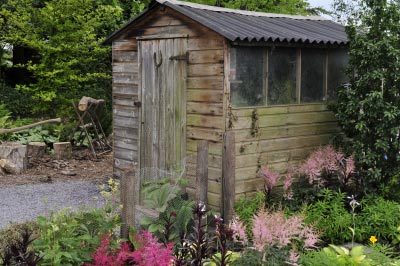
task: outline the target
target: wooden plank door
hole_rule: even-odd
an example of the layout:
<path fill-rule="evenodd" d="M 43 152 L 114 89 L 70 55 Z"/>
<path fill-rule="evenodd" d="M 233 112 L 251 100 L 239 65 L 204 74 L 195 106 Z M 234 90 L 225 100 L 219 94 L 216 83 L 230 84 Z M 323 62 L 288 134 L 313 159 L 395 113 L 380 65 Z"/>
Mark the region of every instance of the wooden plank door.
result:
<path fill-rule="evenodd" d="M 141 70 L 140 76 L 141 82 L 142 113 L 141 118 L 140 159 L 140 167 L 143 168 L 155 167 L 161 170 L 174 170 L 182 167 L 181 163 L 185 155 L 186 131 L 186 97 L 185 93 L 186 89 L 186 58 L 187 38 L 174 38 L 172 39 L 165 39 L 143 40 L 139 41 L 139 46 Z"/>

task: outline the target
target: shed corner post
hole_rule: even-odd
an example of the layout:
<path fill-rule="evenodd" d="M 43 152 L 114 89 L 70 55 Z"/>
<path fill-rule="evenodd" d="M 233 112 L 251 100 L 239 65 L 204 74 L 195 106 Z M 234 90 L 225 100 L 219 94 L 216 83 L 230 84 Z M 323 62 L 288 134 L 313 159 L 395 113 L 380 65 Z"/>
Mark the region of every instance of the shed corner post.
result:
<path fill-rule="evenodd" d="M 129 238 L 129 232 L 131 227 L 135 227 L 136 225 L 135 208 L 136 210 L 136 188 L 137 184 L 136 179 L 136 166 L 124 169 L 121 171 L 120 194 L 120 201 L 122 206 L 121 215 L 121 230 L 120 230 L 122 238 Z"/>
<path fill-rule="evenodd" d="M 224 135 L 223 149 L 222 166 L 222 215 L 225 223 L 229 223 L 233 217 L 233 213 L 235 198 L 235 137 L 235 133 L 232 131 L 227 131 Z"/>

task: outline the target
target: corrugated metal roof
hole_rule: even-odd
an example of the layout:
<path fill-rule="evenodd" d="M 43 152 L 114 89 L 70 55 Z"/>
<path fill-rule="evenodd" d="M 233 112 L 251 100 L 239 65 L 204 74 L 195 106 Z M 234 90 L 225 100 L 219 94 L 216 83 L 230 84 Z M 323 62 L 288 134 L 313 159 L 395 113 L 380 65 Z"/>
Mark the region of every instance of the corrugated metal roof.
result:
<path fill-rule="evenodd" d="M 220 34 L 231 41 L 294 43 L 319 44 L 330 44 L 343 45 L 348 43 L 347 37 L 343 26 L 319 16 L 300 16 L 276 14 L 229 9 L 172 0 L 157 0 L 158 4 L 165 5 L 177 11 Z M 138 19 L 135 19 L 109 37 L 105 42 L 109 42 L 118 37 L 120 31 L 134 23 Z M 159 5 L 152 5 L 151 9 Z M 143 17 L 145 12 L 138 17 Z"/>

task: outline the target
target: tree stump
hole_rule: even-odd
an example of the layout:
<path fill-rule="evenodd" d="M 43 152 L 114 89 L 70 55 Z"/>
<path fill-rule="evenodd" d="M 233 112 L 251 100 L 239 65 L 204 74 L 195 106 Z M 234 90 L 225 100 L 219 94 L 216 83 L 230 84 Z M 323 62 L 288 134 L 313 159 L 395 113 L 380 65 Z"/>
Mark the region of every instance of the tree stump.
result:
<path fill-rule="evenodd" d="M 43 142 L 30 142 L 27 146 L 27 156 L 33 158 L 41 158 L 44 156 L 46 149 L 46 144 Z"/>
<path fill-rule="evenodd" d="M 72 147 L 70 142 L 60 142 L 56 143 L 53 143 L 53 145 L 55 156 L 57 160 L 66 160 L 71 158 L 72 156 Z"/>
<path fill-rule="evenodd" d="M 0 146 L 0 159 L 3 159 L 3 170 L 4 170 L 13 174 L 19 174 L 23 172 L 23 171 L 27 169 L 27 149 L 26 145 L 23 145 L 15 143 L 2 143 Z"/>

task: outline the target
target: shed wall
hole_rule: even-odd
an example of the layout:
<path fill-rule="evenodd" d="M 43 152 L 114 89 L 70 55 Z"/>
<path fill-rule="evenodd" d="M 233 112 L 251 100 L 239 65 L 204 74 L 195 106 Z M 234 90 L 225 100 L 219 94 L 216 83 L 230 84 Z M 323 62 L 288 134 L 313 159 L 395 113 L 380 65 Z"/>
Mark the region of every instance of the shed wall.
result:
<path fill-rule="evenodd" d="M 328 144 L 333 134 L 337 133 L 339 129 L 333 113 L 327 109 L 327 104 L 309 104 L 307 105 L 299 105 L 271 107 L 232 109 L 232 119 L 227 123 L 231 123 L 231 128 L 235 132 L 236 140 L 235 150 L 236 158 L 236 198 L 242 195 L 252 193 L 261 187 L 263 183 L 259 176 L 261 168 L 266 165 L 271 169 L 282 174 L 285 173 L 288 168 L 296 165 L 302 160 L 313 150 L 322 145 Z"/>
<path fill-rule="evenodd" d="M 120 175 L 122 170 L 132 168 L 138 160 L 139 128 L 139 109 L 134 103 L 139 100 L 138 81 L 138 73 L 137 48 L 136 41 L 129 40 L 113 41 L 112 52 L 112 61 L 113 81 L 112 85 L 113 99 L 113 112 L 114 152 L 114 174 Z"/>

